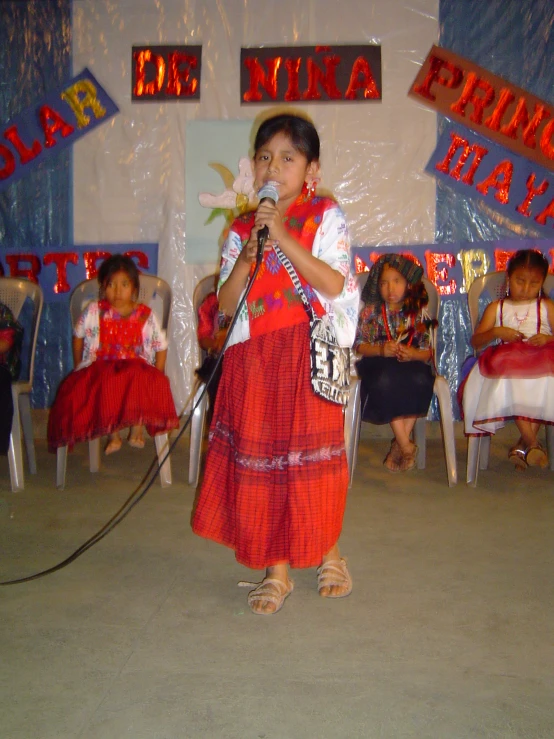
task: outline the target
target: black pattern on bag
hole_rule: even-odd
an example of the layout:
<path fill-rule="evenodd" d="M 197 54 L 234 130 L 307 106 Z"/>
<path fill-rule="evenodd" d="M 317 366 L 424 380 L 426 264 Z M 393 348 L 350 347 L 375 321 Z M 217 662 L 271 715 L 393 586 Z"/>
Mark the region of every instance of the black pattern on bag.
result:
<path fill-rule="evenodd" d="M 288 273 L 299 295 L 308 314 L 310 322 L 310 340 L 311 382 L 314 392 L 319 396 L 331 402 L 344 406 L 348 404 L 350 377 L 350 349 L 339 346 L 333 325 L 326 315 L 322 318 L 317 317 L 304 291 L 294 268 L 290 261 L 276 245 L 275 252 Z"/>

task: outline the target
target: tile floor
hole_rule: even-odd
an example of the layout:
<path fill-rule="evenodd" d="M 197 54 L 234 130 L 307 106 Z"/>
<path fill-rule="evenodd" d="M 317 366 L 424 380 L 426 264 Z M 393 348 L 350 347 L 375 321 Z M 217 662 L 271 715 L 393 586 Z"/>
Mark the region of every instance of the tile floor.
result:
<path fill-rule="evenodd" d="M 551 739 L 554 735 L 554 472 L 533 469 L 516 475 L 505 458 L 511 430 L 507 427 L 493 443 L 490 469 L 481 473 L 477 489 L 465 486 L 465 440 L 458 439 L 459 485 L 449 490 L 437 433 L 429 440 L 427 470 L 392 476 L 380 465 L 389 442 L 363 434 L 353 488 L 350 492 L 341 544 L 349 560 L 355 587 L 350 598 L 331 602 L 317 597 L 314 570 L 293 572 L 296 588 L 280 613 L 271 617 L 253 616 L 246 607 L 246 592 L 235 585 L 239 579 L 260 579 L 237 564 L 231 551 L 194 536 L 188 526 L 195 492 L 187 484 L 187 442 L 181 439 L 173 455 L 173 486 L 162 491 L 157 482 L 117 528 L 66 567 L 28 583 L 0 587 L 1 739 L 434 739 Z M 0 581 L 14 579 L 53 567 L 95 534 L 125 501 L 155 453 L 151 442 L 143 452 L 126 448 L 103 462 L 101 472 L 91 477 L 83 444 L 69 458 L 66 490 L 55 489 L 55 457 L 38 441 L 39 476 L 27 478 L 24 492 L 10 492 L 7 460 L 0 457 Z"/>

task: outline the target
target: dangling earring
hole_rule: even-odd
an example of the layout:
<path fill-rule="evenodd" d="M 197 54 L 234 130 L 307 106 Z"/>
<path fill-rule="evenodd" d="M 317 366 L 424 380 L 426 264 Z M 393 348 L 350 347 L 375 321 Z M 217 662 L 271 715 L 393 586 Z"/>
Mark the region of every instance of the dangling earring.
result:
<path fill-rule="evenodd" d="M 316 191 L 319 180 L 316 178 L 311 178 L 305 182 L 306 195 L 309 199 L 315 196 Z"/>

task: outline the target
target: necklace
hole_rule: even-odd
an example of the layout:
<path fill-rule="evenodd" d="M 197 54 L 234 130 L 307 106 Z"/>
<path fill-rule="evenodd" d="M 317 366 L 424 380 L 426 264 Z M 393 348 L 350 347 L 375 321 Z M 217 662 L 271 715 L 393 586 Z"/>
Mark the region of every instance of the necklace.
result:
<path fill-rule="evenodd" d="M 528 306 L 526 313 L 521 318 L 514 309 L 514 311 L 513 315 L 515 322 L 516 320 L 518 330 L 525 321 L 527 318 L 529 314 L 529 308 Z"/>
<path fill-rule="evenodd" d="M 385 304 L 383 301 L 382 306 L 382 313 L 384 324 L 385 329 L 388 341 L 393 341 L 392 336 L 387 314 L 388 312 Z M 396 342 L 399 343 L 401 339 L 405 337 L 409 331 L 410 325 L 410 319 L 408 319 L 408 326 L 406 330 L 401 335 L 396 337 Z M 406 345 L 409 347 L 412 343 L 414 334 L 413 331 L 410 334 L 409 339 Z"/>
<path fill-rule="evenodd" d="M 536 334 L 540 333 L 541 325 L 541 296 L 539 295 L 536 302 L 537 323 Z M 514 309 L 514 317 L 518 325 L 518 330 L 529 315 L 530 306 L 529 306 L 525 315 L 521 319 Z M 503 326 L 503 315 L 504 299 L 500 299 L 500 326 Z"/>

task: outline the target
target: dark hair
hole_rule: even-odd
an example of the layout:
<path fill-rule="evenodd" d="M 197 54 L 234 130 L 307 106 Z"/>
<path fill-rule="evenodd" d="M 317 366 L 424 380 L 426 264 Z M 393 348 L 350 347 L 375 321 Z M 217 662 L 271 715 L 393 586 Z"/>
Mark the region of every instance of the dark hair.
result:
<path fill-rule="evenodd" d="M 508 277 L 511 277 L 515 270 L 519 268 L 525 268 L 536 269 L 542 273 L 543 279 L 545 279 L 548 273 L 549 267 L 548 261 L 540 251 L 533 249 L 526 250 L 519 250 L 508 260 L 507 271 Z"/>
<path fill-rule="evenodd" d="M 278 133 L 283 133 L 289 137 L 295 149 L 305 156 L 308 163 L 319 160 L 320 154 L 320 142 L 318 133 L 313 123 L 309 120 L 300 116 L 291 114 L 280 114 L 265 120 L 260 126 L 256 134 L 254 145 L 255 154 L 272 138 Z"/>
<path fill-rule="evenodd" d="M 420 278 L 416 283 L 410 284 L 408 283 L 403 302 L 403 308 L 406 315 L 415 316 L 429 303 L 429 297 L 423 281 Z"/>
<path fill-rule="evenodd" d="M 121 254 L 114 254 L 103 261 L 99 267 L 97 279 L 102 289 L 115 273 L 122 271 L 127 274 L 136 290 L 139 291 L 139 272 L 134 261 L 131 257 L 125 256 Z"/>

